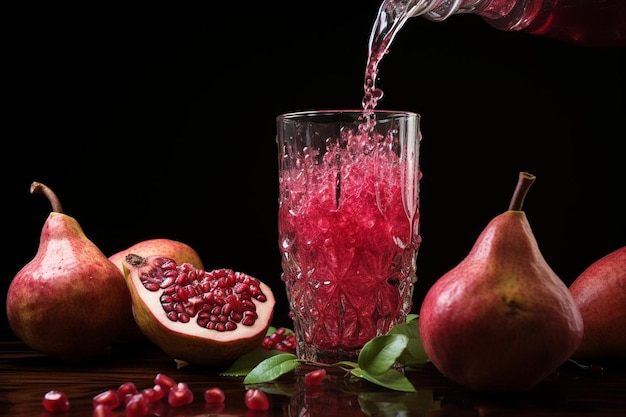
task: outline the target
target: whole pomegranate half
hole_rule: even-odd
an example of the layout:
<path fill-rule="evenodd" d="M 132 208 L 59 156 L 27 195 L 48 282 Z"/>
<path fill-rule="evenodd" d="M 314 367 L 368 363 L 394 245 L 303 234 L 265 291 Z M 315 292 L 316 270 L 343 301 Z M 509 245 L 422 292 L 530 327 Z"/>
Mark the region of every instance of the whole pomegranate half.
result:
<path fill-rule="evenodd" d="M 125 249 L 119 251 L 109 256 L 109 260 L 115 264 L 123 275 L 123 261 L 126 255 L 133 253 L 144 257 L 152 255 L 159 255 L 174 259 L 178 264 L 186 262 L 193 264 L 195 267 L 203 269 L 204 265 L 199 255 L 194 248 L 183 242 L 166 238 L 154 238 L 138 242 Z M 131 309 L 129 309 L 126 322 L 122 326 L 120 338 L 128 342 L 147 342 L 146 338 L 140 330 L 137 325 L 132 314 Z"/>
<path fill-rule="evenodd" d="M 157 255 L 144 257 L 134 254 L 128 254 L 123 261 L 125 278 L 131 294 L 135 321 L 145 336 L 172 358 L 192 364 L 226 367 L 242 355 L 261 345 L 273 317 L 275 298 L 270 288 L 257 278 L 229 269 L 218 269 L 210 271 L 199 269 L 188 263 L 177 264 L 173 259 Z"/>

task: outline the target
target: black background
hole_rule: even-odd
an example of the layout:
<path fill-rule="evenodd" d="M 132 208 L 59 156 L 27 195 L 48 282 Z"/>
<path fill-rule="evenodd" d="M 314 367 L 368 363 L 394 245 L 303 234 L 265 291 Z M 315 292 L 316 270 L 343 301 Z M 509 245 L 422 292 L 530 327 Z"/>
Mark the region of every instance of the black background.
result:
<path fill-rule="evenodd" d="M 186 9 L 182 6 L 114 7 L 89 3 L 75 8 L 57 4 L 26 8 L 9 13 L 3 60 L 5 93 L 2 176 L 3 184 L 3 293 L 18 270 L 35 255 L 42 226 L 51 208 L 44 197 L 29 194 L 31 181 L 44 182 L 61 197 L 65 213 L 76 218 L 90 238 L 108 255 L 147 238 L 166 237 L 187 242 L 199 252 L 207 269 L 227 267 L 259 277 L 274 289 L 278 300 L 276 320 L 288 324 L 277 242 L 277 166 L 274 119 L 279 113 L 303 109 L 360 108 L 368 36 L 380 3 L 370 0 L 259 2 L 211 2 L 212 8 Z M 477 16 L 463 15 L 438 23 L 412 18 L 400 32 L 381 65 L 379 86 L 386 92 L 378 108 L 412 110 L 422 114 L 421 248 L 418 258 L 415 311 L 432 283 L 463 258 L 489 219 L 506 210 L 520 171 L 529 171 L 538 177 L 523 205 L 545 259 L 567 284 L 593 261 L 626 243 L 624 142 L 626 138 L 625 51 L 584 48 L 528 34 L 496 31 Z"/>

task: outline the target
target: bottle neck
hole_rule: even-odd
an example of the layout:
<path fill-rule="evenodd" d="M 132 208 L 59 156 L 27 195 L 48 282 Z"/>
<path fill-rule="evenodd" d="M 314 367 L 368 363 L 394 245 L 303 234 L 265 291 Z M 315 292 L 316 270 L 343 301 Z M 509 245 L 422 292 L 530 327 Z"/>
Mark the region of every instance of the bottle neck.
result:
<path fill-rule="evenodd" d="M 491 0 L 427 0 L 424 2 L 429 3 L 427 9 L 424 13 L 424 17 L 433 21 L 441 21 L 446 19 L 450 16 L 455 14 L 470 13 L 475 13 L 482 8 L 486 6 L 493 1 Z"/>
<path fill-rule="evenodd" d="M 495 0 L 385 0 L 383 4 L 388 12 L 395 15 L 403 15 L 407 18 L 421 16 L 427 16 L 432 20 L 441 21 L 454 14 L 467 13 L 471 13 L 481 7 L 494 1 Z M 507 3 L 511 0 L 505 0 Z"/>
<path fill-rule="evenodd" d="M 438 22 L 446 19 L 450 16 L 456 14 L 470 13 L 478 15 L 482 17 L 495 27 L 502 30 L 523 30 L 533 23 L 542 10 L 551 9 L 557 0 L 430 0 L 434 6 L 424 13 L 424 17 L 429 20 Z"/>
<path fill-rule="evenodd" d="M 438 22 L 442 21 L 455 14 L 472 13 L 491 21 L 506 21 L 506 24 L 499 25 L 502 29 L 517 30 L 523 29 L 537 14 L 542 7 L 551 7 L 556 0 L 387 0 L 388 8 L 400 11 L 409 17 L 423 16 L 429 20 Z"/>
<path fill-rule="evenodd" d="M 626 47 L 626 0 L 384 0 L 385 9 L 402 24 L 409 17 L 421 16 L 432 21 L 442 21 L 455 14 L 469 13 L 481 16 L 488 24 L 497 29 L 505 31 L 522 31 L 590 47 Z"/>

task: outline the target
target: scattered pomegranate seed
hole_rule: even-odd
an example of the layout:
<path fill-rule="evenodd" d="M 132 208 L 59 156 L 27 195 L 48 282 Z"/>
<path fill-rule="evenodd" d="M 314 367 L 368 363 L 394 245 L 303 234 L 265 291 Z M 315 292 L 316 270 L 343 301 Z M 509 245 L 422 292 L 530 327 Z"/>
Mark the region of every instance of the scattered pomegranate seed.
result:
<path fill-rule="evenodd" d="M 147 417 L 151 415 L 162 415 L 161 411 L 155 414 L 155 409 L 160 403 L 161 408 L 169 406 L 177 408 L 193 403 L 194 395 L 187 383 L 179 382 L 164 374 L 157 374 L 154 380 L 155 384 L 152 388 L 147 388 L 139 392 L 133 382 L 125 382 L 116 389 L 111 389 L 100 393 L 93 397 L 93 417 L 116 417 L 113 410 L 124 403 L 124 417 Z M 68 397 L 61 391 L 52 390 L 44 394 L 43 405 L 47 412 L 64 412 L 70 409 Z M 267 411 L 270 407 L 269 399 L 266 393 L 259 389 L 248 389 L 245 395 L 244 402 L 249 411 Z M 225 393 L 220 387 L 212 387 L 204 391 L 204 397 L 207 407 L 219 407 L 223 408 L 225 400 Z M 305 384 L 310 385 L 319 385 L 326 374 L 325 369 L 318 369 L 305 374 Z M 165 396 L 167 392 L 167 402 L 159 403 Z"/>
<path fill-rule="evenodd" d="M 104 404 L 97 404 L 94 408 L 92 417 L 113 417 L 113 410 L 108 406 Z"/>
<path fill-rule="evenodd" d="M 225 394 L 223 390 L 218 387 L 208 388 L 204 393 L 204 399 L 207 404 L 215 404 L 224 403 L 225 399 Z"/>
<path fill-rule="evenodd" d="M 163 388 L 157 385 L 154 387 L 158 387 L 158 390 L 154 388 L 147 388 L 142 390 L 140 394 L 150 403 L 154 403 L 160 400 L 165 397 L 165 392 Z"/>
<path fill-rule="evenodd" d="M 588 365 L 588 370 L 595 374 L 601 375 L 604 371 L 604 369 L 602 366 L 602 365 L 592 363 Z"/>
<path fill-rule="evenodd" d="M 117 395 L 120 402 L 125 404 L 130 397 L 138 393 L 138 390 L 136 386 L 133 382 L 126 382 L 122 384 L 117 388 Z"/>
<path fill-rule="evenodd" d="M 152 389 L 153 389 L 159 398 L 159 399 L 163 399 L 164 398 L 168 395 L 169 389 L 170 388 L 164 388 L 163 386 L 159 385 L 154 385 Z"/>
<path fill-rule="evenodd" d="M 190 404 L 194 401 L 194 396 L 192 392 L 189 388 L 187 384 L 183 382 L 179 382 L 176 386 L 170 388 L 168 395 L 168 404 L 173 407 L 179 407 Z"/>
<path fill-rule="evenodd" d="M 120 401 L 116 390 L 110 389 L 99 394 L 93 397 L 92 401 L 94 408 L 100 404 L 106 405 L 112 409 L 114 409 L 120 406 Z"/>
<path fill-rule="evenodd" d="M 259 389 L 249 389 L 246 393 L 244 399 L 245 404 L 249 410 L 258 411 L 264 411 L 269 409 L 269 400 L 267 396 L 264 392 Z"/>
<path fill-rule="evenodd" d="M 319 369 L 308 372 L 304 377 L 304 381 L 305 385 L 310 386 L 317 386 L 321 385 L 322 381 L 326 375 L 326 370 L 322 368 L 323 369 Z"/>
<path fill-rule="evenodd" d="M 60 391 L 55 390 L 51 390 L 45 394 L 42 403 L 46 411 L 51 412 L 64 412 L 70 410 L 70 405 L 69 400 L 66 394 Z"/>
<path fill-rule="evenodd" d="M 136 394 L 131 396 L 129 400 L 126 404 L 125 413 L 125 417 L 147 417 L 150 410 L 149 402 L 140 394 Z"/>
<path fill-rule="evenodd" d="M 295 354 L 296 350 L 296 338 L 294 333 L 288 329 L 283 327 L 280 327 L 270 334 L 265 336 L 262 342 L 262 347 L 267 350 L 279 350 L 284 352 L 293 353 Z"/>
<path fill-rule="evenodd" d="M 164 374 L 159 373 L 155 376 L 154 383 L 155 385 L 159 385 L 165 388 L 166 392 L 168 392 L 170 388 L 172 388 L 176 386 L 176 381 L 172 378 Z"/>

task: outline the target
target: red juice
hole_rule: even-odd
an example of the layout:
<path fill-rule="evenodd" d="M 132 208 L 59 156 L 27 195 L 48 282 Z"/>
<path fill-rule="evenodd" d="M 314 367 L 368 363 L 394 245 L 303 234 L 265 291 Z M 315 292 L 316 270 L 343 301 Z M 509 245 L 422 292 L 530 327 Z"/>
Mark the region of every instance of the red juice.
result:
<path fill-rule="evenodd" d="M 362 125 L 361 130 L 344 128 L 340 139 L 325 146 L 293 146 L 294 139 L 284 139 L 280 173 L 279 226 L 283 273 L 298 342 L 298 355 L 310 360 L 333 362 L 340 360 L 356 360 L 358 349 L 374 337 L 384 334 L 395 324 L 403 322 L 410 311 L 415 277 L 415 261 L 419 243 L 418 183 L 419 177 L 417 144 L 419 140 L 419 129 L 415 125 L 405 138 L 398 138 L 402 129 L 389 128 L 388 134 L 373 134 Z M 375 129 L 387 129 L 378 116 Z M 319 131 L 314 127 L 307 133 Z"/>

